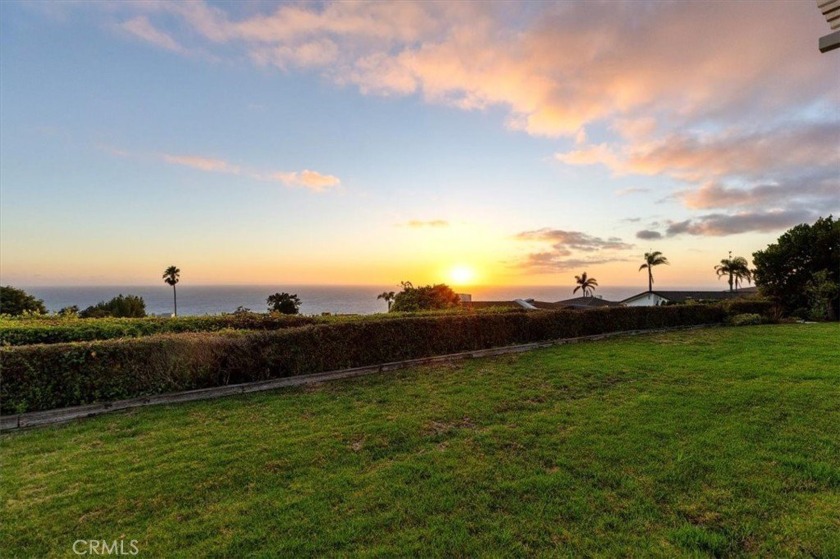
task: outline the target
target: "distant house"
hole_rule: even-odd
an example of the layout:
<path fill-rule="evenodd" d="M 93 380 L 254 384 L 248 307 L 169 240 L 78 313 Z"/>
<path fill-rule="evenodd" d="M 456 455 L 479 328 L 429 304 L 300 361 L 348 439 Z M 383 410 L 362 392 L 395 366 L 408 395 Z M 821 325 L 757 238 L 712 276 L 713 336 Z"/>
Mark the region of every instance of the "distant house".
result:
<path fill-rule="evenodd" d="M 533 299 L 517 299 L 510 301 L 464 301 L 464 304 L 472 308 L 486 308 L 491 307 L 514 308 L 530 310 L 584 309 L 621 306 L 621 302 L 608 301 L 599 297 L 592 296 L 588 297 L 579 297 L 571 299 L 554 302 L 537 301 Z"/>
<path fill-rule="evenodd" d="M 749 295 L 753 295 L 757 293 L 757 288 L 745 288 L 734 292 L 726 291 L 661 291 L 657 290 L 648 292 L 643 292 L 622 301 L 622 304 L 628 306 L 658 306 L 668 304 L 679 304 L 691 302 L 715 302 L 745 297 Z"/>

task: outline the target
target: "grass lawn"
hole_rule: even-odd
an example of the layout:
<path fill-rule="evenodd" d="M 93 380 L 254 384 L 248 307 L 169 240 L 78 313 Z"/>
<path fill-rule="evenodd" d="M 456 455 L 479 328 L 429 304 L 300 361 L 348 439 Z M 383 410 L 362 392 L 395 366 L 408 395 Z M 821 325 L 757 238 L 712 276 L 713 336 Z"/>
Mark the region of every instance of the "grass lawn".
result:
<path fill-rule="evenodd" d="M 70 548 L 77 539 L 138 540 L 139 557 L 261 557 L 329 555 L 400 556 L 684 556 L 727 555 L 840 557 L 840 325 L 802 324 L 688 331 L 557 347 L 511 356 L 415 369 L 297 389 L 183 405 L 151 408 L 2 436 L 0 554 L 4 557 L 74 556 Z"/>

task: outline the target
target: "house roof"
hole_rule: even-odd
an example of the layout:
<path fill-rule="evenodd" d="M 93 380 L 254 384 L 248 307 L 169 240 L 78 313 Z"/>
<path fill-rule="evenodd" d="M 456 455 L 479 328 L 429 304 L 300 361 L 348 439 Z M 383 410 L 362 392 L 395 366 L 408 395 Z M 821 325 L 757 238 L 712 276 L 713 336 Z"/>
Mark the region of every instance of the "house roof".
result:
<path fill-rule="evenodd" d="M 605 300 L 598 297 L 591 296 L 589 297 L 580 297 L 559 301 L 554 304 L 569 307 L 582 307 L 586 308 L 601 307 L 610 307 L 621 306 L 620 302 Z"/>
<path fill-rule="evenodd" d="M 654 290 L 652 293 L 670 302 L 681 303 L 691 300 L 696 301 L 719 301 L 733 299 L 756 293 L 756 289 L 748 288 L 732 292 L 726 291 L 666 291 Z M 645 291 L 621 301 L 624 303 L 647 296 L 649 292 Z"/>

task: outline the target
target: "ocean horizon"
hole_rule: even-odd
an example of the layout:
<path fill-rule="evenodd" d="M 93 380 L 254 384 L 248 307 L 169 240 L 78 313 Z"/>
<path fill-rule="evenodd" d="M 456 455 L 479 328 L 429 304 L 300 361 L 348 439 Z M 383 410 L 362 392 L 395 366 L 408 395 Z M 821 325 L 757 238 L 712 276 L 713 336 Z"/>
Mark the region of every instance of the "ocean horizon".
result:
<path fill-rule="evenodd" d="M 301 300 L 300 313 L 307 315 L 327 313 L 338 314 L 373 314 L 387 311 L 387 304 L 376 296 L 384 291 L 399 291 L 399 286 L 366 285 L 283 285 L 177 285 L 178 315 L 186 316 L 209 315 L 234 312 L 240 306 L 255 312 L 267 312 L 266 297 L 277 292 L 296 293 Z M 173 307 L 172 288 L 163 284 L 159 286 L 143 285 L 75 286 L 44 286 L 22 287 L 30 294 L 44 301 L 48 311 L 55 312 L 67 306 L 75 305 L 82 309 L 118 295 L 136 295 L 144 298 L 147 315 L 171 314 Z M 580 296 L 572 293 L 573 286 L 563 285 L 544 286 L 513 285 L 509 286 L 458 286 L 453 288 L 456 292 L 470 294 L 475 301 L 513 300 L 517 298 L 556 301 Z M 607 286 L 596 288 L 595 295 L 608 300 L 619 301 L 646 290 L 646 286 Z M 661 286 L 667 290 L 723 290 L 726 286 Z"/>

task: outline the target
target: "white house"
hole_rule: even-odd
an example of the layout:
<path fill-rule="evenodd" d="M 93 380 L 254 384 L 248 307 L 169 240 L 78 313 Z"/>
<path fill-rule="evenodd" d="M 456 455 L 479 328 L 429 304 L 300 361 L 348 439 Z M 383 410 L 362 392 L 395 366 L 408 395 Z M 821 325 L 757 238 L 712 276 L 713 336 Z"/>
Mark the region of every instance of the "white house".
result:
<path fill-rule="evenodd" d="M 666 304 L 672 304 L 692 302 L 714 302 L 738 298 L 757 293 L 756 288 L 746 288 L 733 292 L 725 291 L 655 291 L 643 292 L 622 301 L 625 306 L 658 306 Z"/>

